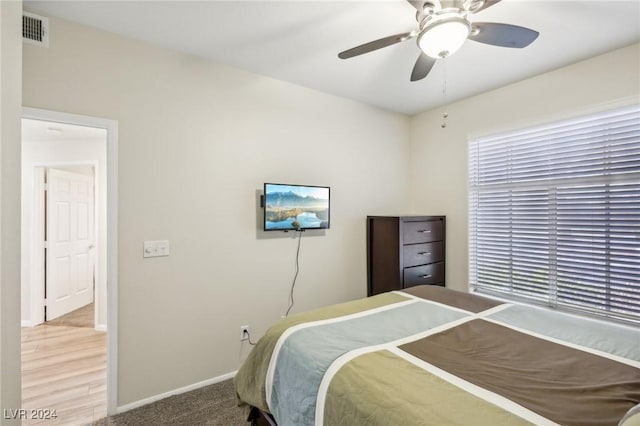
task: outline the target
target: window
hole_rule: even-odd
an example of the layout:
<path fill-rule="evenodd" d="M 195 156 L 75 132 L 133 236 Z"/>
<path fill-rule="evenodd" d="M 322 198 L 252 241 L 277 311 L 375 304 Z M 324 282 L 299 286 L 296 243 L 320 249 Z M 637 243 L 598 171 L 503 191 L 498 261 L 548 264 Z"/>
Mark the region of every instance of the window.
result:
<path fill-rule="evenodd" d="M 478 292 L 528 300 L 564 309 L 575 309 L 622 320 L 640 322 L 640 105 L 522 130 L 471 140 L 469 144 L 469 215 L 470 249 L 469 254 L 471 287 Z"/>

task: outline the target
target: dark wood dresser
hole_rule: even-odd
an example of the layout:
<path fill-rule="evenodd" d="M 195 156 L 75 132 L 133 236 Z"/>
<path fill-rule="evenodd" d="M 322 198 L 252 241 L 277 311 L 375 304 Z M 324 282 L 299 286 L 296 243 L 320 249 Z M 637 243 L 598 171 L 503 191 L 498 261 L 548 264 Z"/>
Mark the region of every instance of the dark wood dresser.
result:
<path fill-rule="evenodd" d="M 388 291 L 400 289 L 422 284 L 427 284 L 445 286 L 445 216 L 367 216 L 367 258 L 368 296 Z"/>

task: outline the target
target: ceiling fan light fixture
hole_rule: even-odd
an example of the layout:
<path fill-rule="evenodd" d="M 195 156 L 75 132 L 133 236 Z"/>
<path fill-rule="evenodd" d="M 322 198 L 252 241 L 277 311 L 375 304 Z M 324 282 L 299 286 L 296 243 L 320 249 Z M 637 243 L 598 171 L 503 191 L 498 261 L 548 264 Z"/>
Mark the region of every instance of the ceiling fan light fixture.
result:
<path fill-rule="evenodd" d="M 440 19 L 429 23 L 420 34 L 417 41 L 420 48 L 427 55 L 435 59 L 444 58 L 456 52 L 463 44 L 469 35 L 471 28 L 469 21 L 458 16 Z"/>

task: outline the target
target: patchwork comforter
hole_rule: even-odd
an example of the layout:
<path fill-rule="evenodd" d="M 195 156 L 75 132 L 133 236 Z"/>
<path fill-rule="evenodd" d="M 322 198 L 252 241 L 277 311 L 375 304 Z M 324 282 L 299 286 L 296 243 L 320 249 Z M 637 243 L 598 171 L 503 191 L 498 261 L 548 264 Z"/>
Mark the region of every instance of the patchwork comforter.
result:
<path fill-rule="evenodd" d="M 553 425 L 628 425 L 640 423 L 640 330 L 563 314 L 544 309 L 500 302 L 435 286 L 419 286 L 400 292 L 391 292 L 290 317 L 273 326 L 257 344 L 234 379 L 240 403 L 272 413 L 279 426 L 330 425 L 513 425 L 528 424 Z"/>

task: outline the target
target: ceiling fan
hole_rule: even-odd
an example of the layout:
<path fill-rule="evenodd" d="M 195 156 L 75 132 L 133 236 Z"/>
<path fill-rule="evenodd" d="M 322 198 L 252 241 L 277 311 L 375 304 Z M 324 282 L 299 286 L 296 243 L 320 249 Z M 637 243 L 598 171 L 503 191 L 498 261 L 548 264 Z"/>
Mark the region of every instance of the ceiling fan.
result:
<path fill-rule="evenodd" d="M 421 51 L 412 71 L 410 81 L 420 80 L 426 77 L 437 60 L 449 56 L 457 51 L 467 39 L 486 44 L 503 47 L 516 48 L 524 48 L 533 42 L 538 36 L 539 32 L 526 28 L 509 24 L 485 22 L 472 22 L 468 17 L 500 2 L 502 0 L 406 0 L 417 10 L 416 19 L 418 23 L 418 29 L 408 32 L 393 35 L 369 42 L 344 51 L 338 54 L 339 59 L 347 59 L 417 37 L 417 44 Z"/>

